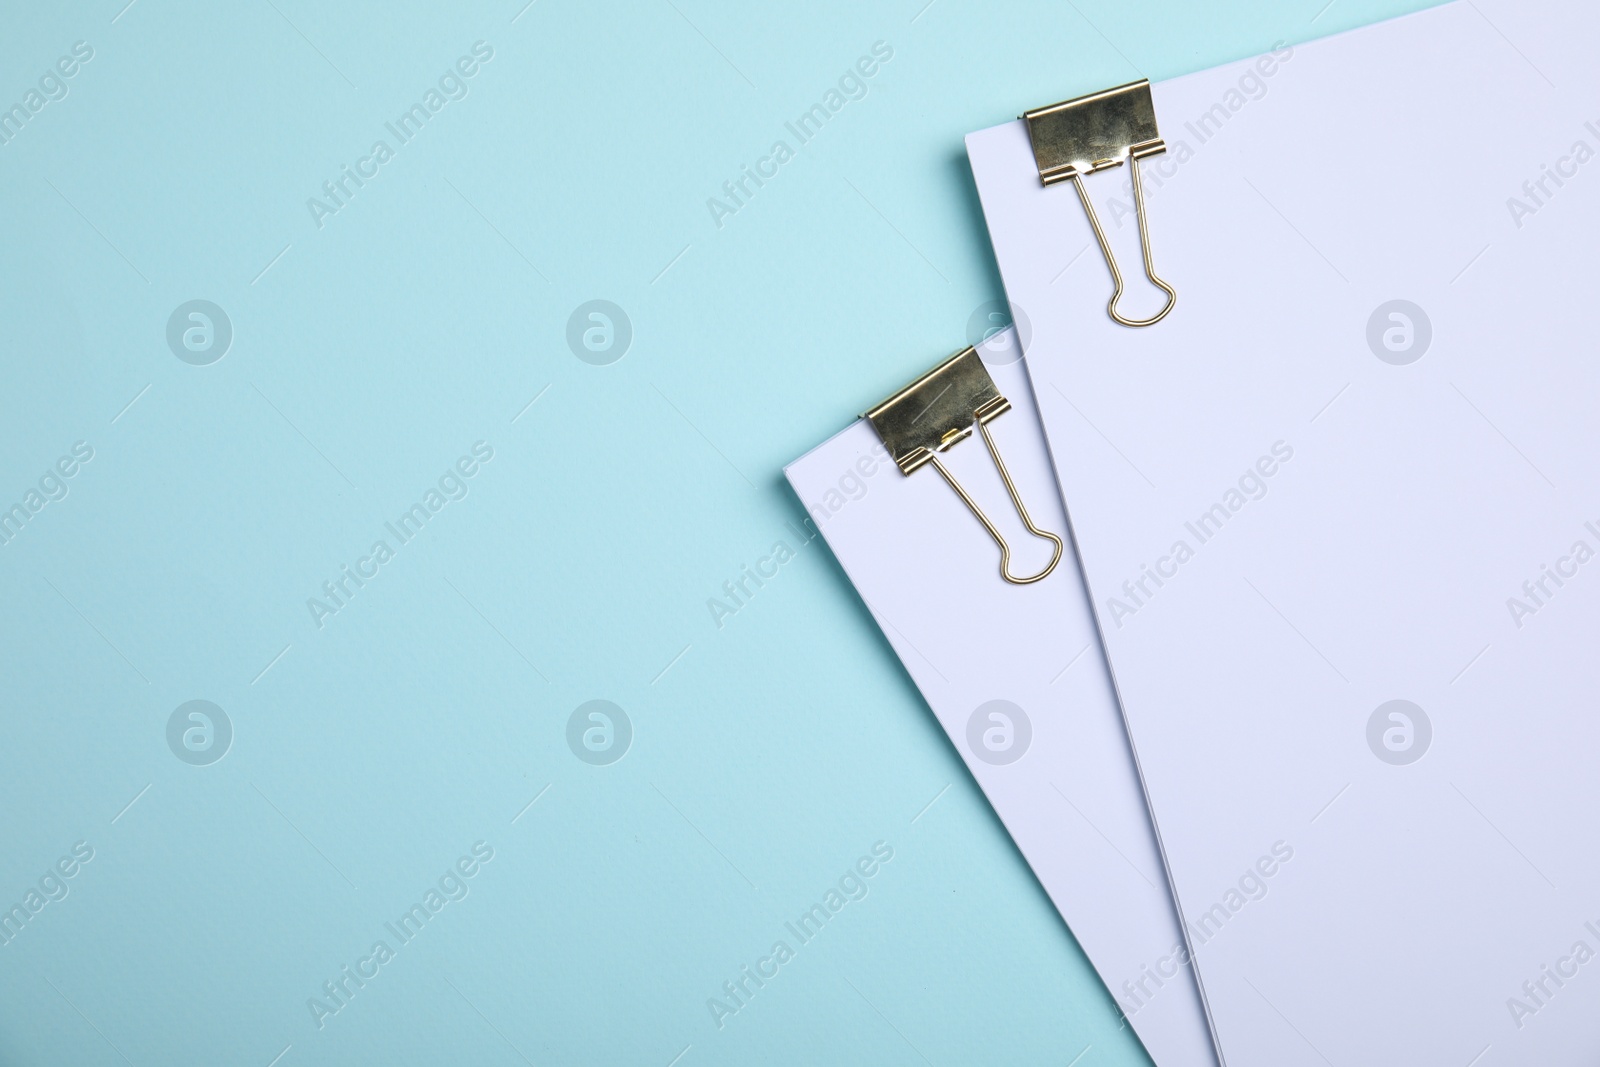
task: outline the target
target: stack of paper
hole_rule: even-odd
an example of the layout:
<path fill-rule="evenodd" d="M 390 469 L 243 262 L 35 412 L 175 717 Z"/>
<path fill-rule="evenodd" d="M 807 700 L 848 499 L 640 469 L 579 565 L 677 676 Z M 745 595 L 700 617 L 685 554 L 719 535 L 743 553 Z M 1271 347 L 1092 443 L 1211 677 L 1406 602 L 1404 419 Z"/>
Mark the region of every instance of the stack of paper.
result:
<path fill-rule="evenodd" d="M 932 469 L 904 477 L 864 418 L 785 468 L 788 479 L 1056 906 L 1151 1054 L 1162 1065 L 1214 1065 L 1210 1041 L 1143 797 L 1080 578 L 1070 553 L 1049 577 L 1034 585 L 1014 586 L 999 579 L 995 544 Z M 1066 524 L 1013 331 L 1005 331 L 982 349 L 991 375 L 1014 409 L 992 422 L 991 431 L 1032 519 L 1043 529 L 1063 532 Z M 1017 548 L 1019 572 L 1049 561 L 1048 546 L 1030 546 L 982 443 L 968 440 L 942 459 Z"/>
<path fill-rule="evenodd" d="M 968 147 L 1008 295 L 1033 324 L 1027 359 L 1097 615 L 1221 1052 L 1233 1067 L 1371 1063 L 1594 1064 L 1600 1046 L 1600 782 L 1592 766 L 1600 741 L 1594 694 L 1600 690 L 1600 548 L 1600 378 L 1592 354 L 1593 238 L 1600 230 L 1600 109 L 1591 72 L 1568 61 L 1593 16 L 1558 4 L 1503 13 L 1519 43 L 1474 3 L 1460 3 L 1154 86 L 1167 154 L 1144 161 L 1155 263 L 1181 294 L 1175 312 L 1151 329 L 1125 330 L 1105 315 L 1110 282 L 1077 196 L 1065 186 L 1043 187 L 1022 122 L 971 135 Z M 1088 180 L 1129 283 L 1129 307 L 1159 306 L 1141 271 L 1124 166 Z"/>

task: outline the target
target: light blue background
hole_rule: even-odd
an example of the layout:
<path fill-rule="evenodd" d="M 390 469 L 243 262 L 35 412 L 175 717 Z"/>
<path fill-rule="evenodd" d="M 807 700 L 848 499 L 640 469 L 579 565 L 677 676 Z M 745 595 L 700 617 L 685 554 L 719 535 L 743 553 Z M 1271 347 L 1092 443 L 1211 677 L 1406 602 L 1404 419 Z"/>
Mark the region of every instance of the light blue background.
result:
<path fill-rule="evenodd" d="M 10 907 L 78 840 L 96 855 L 0 954 L 0 1064 L 680 1063 L 1139 1064 L 1145 1056 L 820 540 L 806 547 L 719 629 L 706 604 L 802 519 L 779 468 L 963 342 L 972 310 L 1001 294 L 960 138 L 1030 107 L 1145 75 L 1160 79 L 1427 5 L 1416 0 L 1017 3 L 1000 8 L 959 0 L 740 6 L 691 0 L 319 4 L 308 1 L 4 3 L 0 17 L 0 107 L 10 107 L 78 40 L 95 55 L 0 153 L 0 509 L 14 504 L 79 439 L 96 455 L 0 554 L 0 905 Z M 495 458 L 321 630 L 305 604 L 480 439 Z M 321 1030 L 306 1004 L 394 920 L 480 839 L 495 858 Z M 706 1006 L 878 841 L 895 851 L 855 900 L 719 1030 Z M 479 39 L 494 58 L 320 230 L 305 203 L 375 140 Z M 735 215 L 715 225 L 706 200 L 758 158 L 878 40 L 893 59 Z M 179 762 L 164 738 L 172 709 L 197 697 L 224 707 L 236 733 L 226 758 L 205 768 Z M 173 308 L 198 297 L 225 308 L 235 333 L 225 359 L 201 368 L 175 359 L 164 337 Z M 636 735 L 620 763 L 591 767 L 567 748 L 567 716 L 594 697 L 625 708 Z M 593 367 L 567 349 L 568 314 L 594 297 L 623 306 L 635 335 L 621 362 Z"/>

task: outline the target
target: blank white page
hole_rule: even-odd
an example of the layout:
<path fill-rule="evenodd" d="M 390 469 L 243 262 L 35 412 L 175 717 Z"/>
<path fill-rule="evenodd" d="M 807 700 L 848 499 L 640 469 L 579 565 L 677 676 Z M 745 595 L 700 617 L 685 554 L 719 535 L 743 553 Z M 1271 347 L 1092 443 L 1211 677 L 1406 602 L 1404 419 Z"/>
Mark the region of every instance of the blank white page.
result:
<path fill-rule="evenodd" d="M 1595 250 L 1600 228 L 1600 101 L 1594 72 L 1595 14 L 1574 4 L 1457 3 L 1153 86 L 1166 154 L 1145 161 L 1155 267 L 1180 294 L 1174 313 L 1151 329 L 1120 328 L 1105 313 L 1111 282 L 1073 189 L 1041 186 L 1022 122 L 971 134 L 968 149 L 1009 299 L 1033 327 L 1026 357 L 1103 638 L 1217 1037 L 1230 1067 L 1420 1064 L 1563 1067 L 1600 1062 L 1600 367 L 1595 355 Z M 1088 179 L 1129 280 L 1129 312 L 1158 307 L 1140 269 L 1124 166 Z"/>
<path fill-rule="evenodd" d="M 1007 585 L 998 574 L 999 550 L 933 468 L 902 475 L 864 418 L 786 467 L 788 479 L 1027 861 L 1156 1063 L 1164 1067 L 1214 1067 L 1216 1062 L 1118 709 L 1070 547 L 1052 575 L 1031 586 Z M 1041 528 L 1064 534 L 1065 520 L 1015 337 L 1006 332 L 984 348 L 992 377 L 1014 408 L 988 424 L 1030 515 Z M 1016 547 L 1012 573 L 1033 574 L 1049 560 L 1049 546 L 1025 532 L 977 435 L 947 451 L 942 459 Z"/>

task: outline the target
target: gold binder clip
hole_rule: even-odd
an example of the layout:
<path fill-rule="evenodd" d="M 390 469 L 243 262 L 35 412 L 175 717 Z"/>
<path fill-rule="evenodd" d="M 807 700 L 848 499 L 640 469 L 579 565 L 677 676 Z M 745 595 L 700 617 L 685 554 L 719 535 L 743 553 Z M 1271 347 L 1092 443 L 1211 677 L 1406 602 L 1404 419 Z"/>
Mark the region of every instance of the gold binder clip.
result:
<path fill-rule="evenodd" d="M 973 346 L 968 347 L 865 413 L 905 476 L 930 462 L 987 530 L 1001 550 L 1001 576 L 1011 584 L 1024 585 L 1042 580 L 1054 570 L 1065 548 L 1062 537 L 1035 527 L 1024 506 L 991 437 L 987 424 L 1011 408 L 1011 404 L 1001 395 Z M 998 530 L 937 457 L 937 453 L 945 451 L 969 435 L 976 424 L 1021 520 L 1031 534 L 1055 543 L 1052 561 L 1039 573 L 1026 577 L 1013 577 L 1008 568 L 1010 549 Z"/>
<path fill-rule="evenodd" d="M 1024 113 L 1042 185 L 1070 180 L 1074 183 L 1115 284 L 1108 306 L 1109 317 L 1125 327 L 1145 327 L 1160 321 L 1175 307 L 1176 291 L 1154 273 L 1138 159 L 1167 151 L 1159 132 L 1148 80 L 1142 80 Z M 1146 319 L 1128 319 L 1116 310 L 1123 291 L 1123 278 L 1082 180 L 1087 175 L 1129 162 L 1145 272 L 1149 281 L 1167 294 L 1167 304 L 1155 315 Z"/>

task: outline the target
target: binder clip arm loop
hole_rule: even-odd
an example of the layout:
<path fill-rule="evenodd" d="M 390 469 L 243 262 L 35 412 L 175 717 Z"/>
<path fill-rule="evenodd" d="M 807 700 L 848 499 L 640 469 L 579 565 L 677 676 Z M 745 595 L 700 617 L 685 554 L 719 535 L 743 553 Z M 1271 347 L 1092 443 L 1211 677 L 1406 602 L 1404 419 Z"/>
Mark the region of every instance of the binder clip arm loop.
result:
<path fill-rule="evenodd" d="M 1144 269 L 1147 279 L 1167 295 L 1166 303 L 1156 315 L 1143 319 L 1130 319 L 1119 312 L 1116 307 L 1124 291 L 1123 278 L 1080 174 L 1074 172 L 1070 179 L 1077 191 L 1114 282 L 1114 289 L 1107 307 L 1109 316 L 1122 326 L 1133 328 L 1146 327 L 1159 322 L 1171 312 L 1176 302 L 1176 290 L 1155 273 L 1146 219 L 1146 214 L 1138 159 L 1130 154 L 1127 161 L 1130 168 Z"/>
<path fill-rule="evenodd" d="M 994 443 L 986 423 L 979 420 L 978 428 L 1019 516 L 1029 532 L 1035 536 L 1052 542 L 1054 546 L 1052 558 L 1042 570 L 1031 576 L 1016 577 L 1009 571 L 1010 548 L 996 527 L 935 455 L 930 455 L 929 461 L 985 528 L 1001 550 L 1000 571 L 1003 580 L 1015 585 L 1028 585 L 1042 580 L 1051 574 L 1059 562 L 1064 551 L 1064 541 L 1059 535 L 1039 528 L 1032 521 Z"/>

